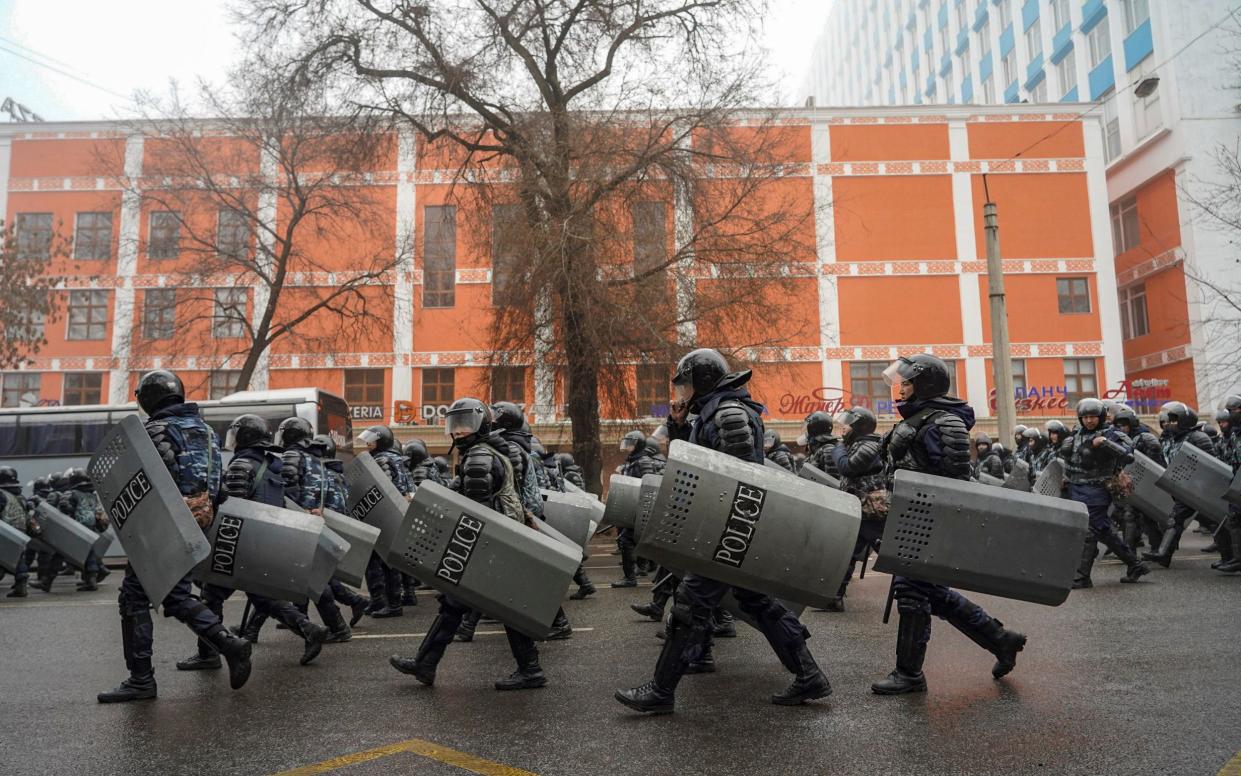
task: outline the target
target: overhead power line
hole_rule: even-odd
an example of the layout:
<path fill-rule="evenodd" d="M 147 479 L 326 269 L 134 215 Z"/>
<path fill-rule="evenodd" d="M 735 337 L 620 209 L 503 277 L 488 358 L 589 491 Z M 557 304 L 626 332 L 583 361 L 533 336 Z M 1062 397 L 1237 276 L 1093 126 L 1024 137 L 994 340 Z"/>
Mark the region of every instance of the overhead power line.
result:
<path fill-rule="evenodd" d="M 38 60 L 21 52 L 1 45 L 0 50 L 9 53 L 35 65 L 51 70 L 59 74 L 116 97 L 127 101 L 132 98 L 72 73 L 61 68 Z"/>

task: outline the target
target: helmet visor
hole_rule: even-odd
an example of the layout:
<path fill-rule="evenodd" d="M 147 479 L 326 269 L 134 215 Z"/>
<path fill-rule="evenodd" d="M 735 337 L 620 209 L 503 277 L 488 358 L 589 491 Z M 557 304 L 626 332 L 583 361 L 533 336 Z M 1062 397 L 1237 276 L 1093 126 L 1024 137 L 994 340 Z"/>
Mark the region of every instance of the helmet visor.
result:
<path fill-rule="evenodd" d="M 368 447 L 375 445 L 380 438 L 378 433 L 370 429 L 366 429 L 356 438 Z M 277 445 L 281 445 L 280 439 L 282 435 L 279 431 L 277 434 Z"/>
<path fill-rule="evenodd" d="M 804 447 L 808 445 L 808 433 L 802 433 L 797 439 L 796 441 L 798 445 Z"/>
<path fill-rule="evenodd" d="M 483 420 L 483 413 L 475 411 L 449 413 L 445 420 L 445 432 L 449 437 L 454 438 L 475 434 L 480 430 Z"/>
<path fill-rule="evenodd" d="M 237 430 L 235 426 L 230 426 L 227 430 L 223 444 L 223 449 L 227 451 L 234 451 L 236 448 L 237 434 Z M 275 444 L 280 445 L 280 434 L 277 432 Z"/>
<path fill-rule="evenodd" d="M 619 449 L 624 452 L 630 452 L 637 448 L 637 444 L 636 440 L 629 438 L 624 438 L 620 440 Z"/>
<path fill-rule="evenodd" d="M 673 390 L 675 399 L 680 402 L 688 402 L 693 396 L 694 391 L 691 383 L 686 382 L 674 383 Z"/>
<path fill-rule="evenodd" d="M 278 428 L 273 437 L 273 442 L 276 446 L 283 447 L 285 446 L 284 435 L 285 428 Z M 230 427 L 229 432 L 230 436 L 234 434 L 234 429 Z M 226 446 L 226 449 L 233 450 L 232 446 Z M 358 439 L 362 439 L 361 435 Z"/>
<path fill-rule="evenodd" d="M 902 373 L 902 368 L 906 366 L 902 360 L 898 359 L 882 372 L 883 381 L 890 387 L 898 386 L 908 378 Z"/>

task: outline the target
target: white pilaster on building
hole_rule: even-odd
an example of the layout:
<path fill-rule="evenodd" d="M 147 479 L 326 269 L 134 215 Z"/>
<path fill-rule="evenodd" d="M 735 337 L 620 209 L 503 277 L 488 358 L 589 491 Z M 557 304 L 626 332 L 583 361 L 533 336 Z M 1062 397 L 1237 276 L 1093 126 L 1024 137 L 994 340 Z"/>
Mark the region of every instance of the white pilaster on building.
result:
<path fill-rule="evenodd" d="M 983 313 L 979 288 L 979 273 L 962 271 L 958 276 L 963 338 L 967 354 L 965 359 L 966 383 L 964 392 L 980 417 L 992 417 L 987 386 L 987 363 L 984 357 L 969 355 L 970 346 L 984 346 Z M 957 257 L 960 263 L 977 261 L 976 225 L 971 172 L 952 172 L 953 209 L 954 213 Z M 949 124 L 950 159 L 954 162 L 968 161 L 970 157 L 967 126 L 964 122 L 954 121 Z"/>
<path fill-rule="evenodd" d="M 1104 367 L 1107 386 L 1116 386 L 1126 378 L 1123 348 L 1123 339 L 1118 296 L 1114 291 L 1117 287 L 1110 217 L 1108 206 L 1103 129 L 1101 122 L 1096 116 L 1084 118 L 1082 123 L 1093 251 L 1095 262 Z"/>
<path fill-rule="evenodd" d="M 109 404 L 124 404 L 131 400 L 129 388 L 129 363 L 132 345 L 135 296 L 133 281 L 137 265 L 141 212 L 141 195 L 134 189 L 141 175 L 145 140 L 140 133 L 126 137 L 123 174 L 127 181 L 126 189 L 122 193 L 121 204 L 112 334 L 112 353 L 115 360 L 113 368 L 109 370 Z"/>
<path fill-rule="evenodd" d="M 842 360 L 826 356 L 830 349 L 840 347 L 840 320 L 837 275 L 825 271 L 824 265 L 836 263 L 836 248 L 832 177 L 820 173 L 819 165 L 828 164 L 831 160 L 830 126 L 824 121 L 812 123 L 811 130 L 814 199 L 817 255 L 816 270 L 820 335 L 819 340 L 822 363 L 822 387 L 844 389 Z"/>
<path fill-rule="evenodd" d="M 260 223 L 258 238 L 263 247 L 256 256 L 257 265 L 265 276 L 270 277 L 270 261 L 277 225 L 277 172 L 278 160 L 271 150 L 264 148 L 260 158 L 260 173 L 265 187 L 259 192 L 256 215 Z M 267 390 L 269 386 L 270 370 L 270 355 L 268 349 L 264 349 L 257 361 L 248 387 L 252 390 Z M 252 317 L 251 326 L 256 326 L 269 302 L 270 290 L 262 281 L 255 283 L 253 291 Z"/>
<path fill-rule="evenodd" d="M 403 127 L 398 134 L 396 210 L 396 256 L 393 310 L 393 351 L 394 357 L 391 382 L 392 403 L 413 400 L 411 357 L 413 350 L 413 290 L 414 252 L 416 236 L 416 192 L 415 175 L 417 167 L 416 138 L 412 131 Z"/>
<path fill-rule="evenodd" d="M 693 306 L 696 295 L 696 284 L 692 277 L 693 264 L 695 259 L 692 247 L 687 249 L 693 239 L 694 232 L 692 194 L 686 182 L 678 179 L 674 184 L 674 239 L 676 253 L 685 252 L 678 264 L 675 283 L 675 290 L 678 318 L 683 322 L 678 325 L 678 338 L 681 345 L 691 346 L 697 343 L 697 325 L 689 313 Z M 692 141 L 686 140 L 682 142 L 687 145 Z"/>

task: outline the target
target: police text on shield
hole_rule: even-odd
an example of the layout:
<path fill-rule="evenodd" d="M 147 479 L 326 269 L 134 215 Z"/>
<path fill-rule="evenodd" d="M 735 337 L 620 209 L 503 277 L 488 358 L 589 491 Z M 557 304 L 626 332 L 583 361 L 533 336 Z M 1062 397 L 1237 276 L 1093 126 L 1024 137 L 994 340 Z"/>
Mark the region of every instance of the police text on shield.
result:
<path fill-rule="evenodd" d="M 128 518 L 147 494 L 152 490 L 151 485 L 144 470 L 139 470 L 121 490 L 112 504 L 109 511 L 112 522 L 118 532 L 123 527 Z"/>
<path fill-rule="evenodd" d="M 237 547 L 244 520 L 238 517 L 226 515 L 220 515 L 212 555 L 212 571 L 228 576 L 233 576 Z"/>
<path fill-rule="evenodd" d="M 483 529 L 483 521 L 468 514 L 462 514 L 457 523 L 450 540 L 436 568 L 436 576 L 455 585 L 459 584 Z"/>
<path fill-rule="evenodd" d="M 737 568 L 741 566 L 754 538 L 766 495 L 766 490 L 739 482 L 725 527 L 713 556 L 714 561 Z"/>

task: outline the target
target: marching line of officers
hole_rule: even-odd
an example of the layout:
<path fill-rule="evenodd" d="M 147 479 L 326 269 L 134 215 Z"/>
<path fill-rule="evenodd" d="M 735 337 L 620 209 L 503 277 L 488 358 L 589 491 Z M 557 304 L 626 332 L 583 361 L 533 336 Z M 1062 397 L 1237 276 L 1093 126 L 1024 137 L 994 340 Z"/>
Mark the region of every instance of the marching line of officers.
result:
<path fill-rule="evenodd" d="M 1091 398 L 1078 402 L 1076 429 L 1053 420 L 1043 430 L 1020 427 L 1013 454 L 980 433 L 970 439 L 976 416 L 967 402 L 949 395 L 950 377 L 944 361 L 924 353 L 900 358 L 883 373 L 899 394 L 900 421 L 882 436 L 873 412 L 857 406 L 833 418 L 823 411 L 810 414 L 798 443 L 808 454 L 796 455 L 761 420 L 766 410 L 747 391 L 751 371 L 732 371 L 720 352 L 700 348 L 680 359 L 671 383 L 675 396 L 667 422 L 651 438 L 633 430 L 620 443 L 627 457 L 618 472 L 633 477 L 663 473 L 662 442 L 679 439 L 757 464 L 769 460 L 793 472 L 808 464 L 839 480 L 841 489 L 859 498 L 863 518 L 851 564 L 828 611 L 843 611 L 849 578 L 881 540 L 895 471 L 907 470 L 963 480 L 1004 476 L 1020 458 L 1035 478 L 1052 460 L 1061 459 L 1065 472 L 1064 496 L 1086 505 L 1090 528 L 1074 588 L 1091 587 L 1090 571 L 1100 543 L 1127 565 L 1122 582 L 1137 582 L 1150 568 L 1134 554 L 1143 536 L 1151 547 L 1144 557 L 1167 568 L 1194 510 L 1178 502 L 1171 515 L 1148 515 L 1126 503 L 1122 471 L 1136 449 L 1163 465 L 1187 442 L 1219 456 L 1237 472 L 1241 458 L 1241 396 L 1230 396 L 1213 440 L 1192 409 L 1174 401 L 1161 410 L 1158 439 L 1127 407 Z M 221 466 L 220 444 L 173 372 L 158 370 L 143 376 L 135 393 L 149 435 L 203 530 L 225 498 L 242 498 L 282 507 L 288 499 L 309 512 L 346 511 L 347 485 L 333 441 L 292 417 L 272 432 L 263 418 L 244 414 L 231 424 L 222 447 L 234 453 L 228 467 Z M 151 602 L 129 566 L 119 594 L 123 653 L 129 676 L 115 689 L 98 695 L 102 703 L 155 698 L 151 609 L 157 604 L 197 634 L 199 651 L 176 666 L 180 670 L 228 669 L 231 688 L 240 689 L 250 676 L 252 647 L 266 618 L 274 619 L 304 639 L 303 666 L 316 658 L 325 643 L 347 642 L 361 617 L 398 618 L 422 585 L 373 555 L 366 574 L 367 597 L 334 580 L 313 603 L 324 625 L 309 620 L 307 606 L 250 594 L 242 626 L 229 630 L 222 623 L 223 602 L 235 591 L 208 584 L 195 596 L 188 574 L 162 602 Z M 690 573 L 677 577 L 636 557 L 633 531 L 620 530 L 617 540 L 623 578 L 612 587 L 635 587 L 639 575 L 654 574 L 651 602 L 630 607 L 663 625 L 661 650 L 649 682 L 614 693 L 617 701 L 640 712 L 672 713 L 676 689 L 683 674 L 715 671 L 714 637 L 736 635 L 733 617 L 722 604 L 728 594 L 746 620 L 762 633 L 793 681 L 770 701 L 794 706 L 830 695 L 832 687 L 808 647 L 809 631 L 794 612 L 773 597 Z M 493 406 L 468 396 L 452 403 L 444 424 L 457 458 L 455 467 L 416 440 L 400 448 L 386 425 L 367 428 L 359 437 L 381 469 L 407 498 L 429 479 L 534 529 L 543 512 L 539 488 L 561 491 L 586 484 L 571 455 L 549 453 L 531 432 L 520 407 L 502 402 Z M 892 585 L 899 618 L 894 671 L 871 686 L 874 693 L 888 695 L 927 691 L 923 665 L 935 614 L 995 657 L 992 673 L 997 680 L 1011 672 L 1027 640 L 952 588 L 898 575 Z M 390 666 L 430 687 L 450 642 L 472 640 L 481 613 L 441 593 L 438 614 L 412 658 L 393 654 Z M 43 499 L 98 531 L 107 526 L 84 471 L 77 468 L 35 484 L 34 502 Z M 516 671 L 495 683 L 496 690 L 532 689 L 547 684 L 534 639 L 505 626 Z M 13 470 L 0 466 L 0 516 L 32 537 L 40 530 Z M 1220 571 L 1241 572 L 1241 514 L 1233 510 L 1224 526 L 1215 526 Z M 47 590 L 61 568 L 53 556 L 38 558 L 39 588 Z M 105 570 L 96 557 L 83 568 L 81 589 L 94 590 Z M 597 590 L 579 566 L 571 599 L 587 598 Z M 547 640 L 572 638 L 572 628 L 561 608 Z M 10 597 L 27 596 L 26 575 L 18 573 Z"/>

